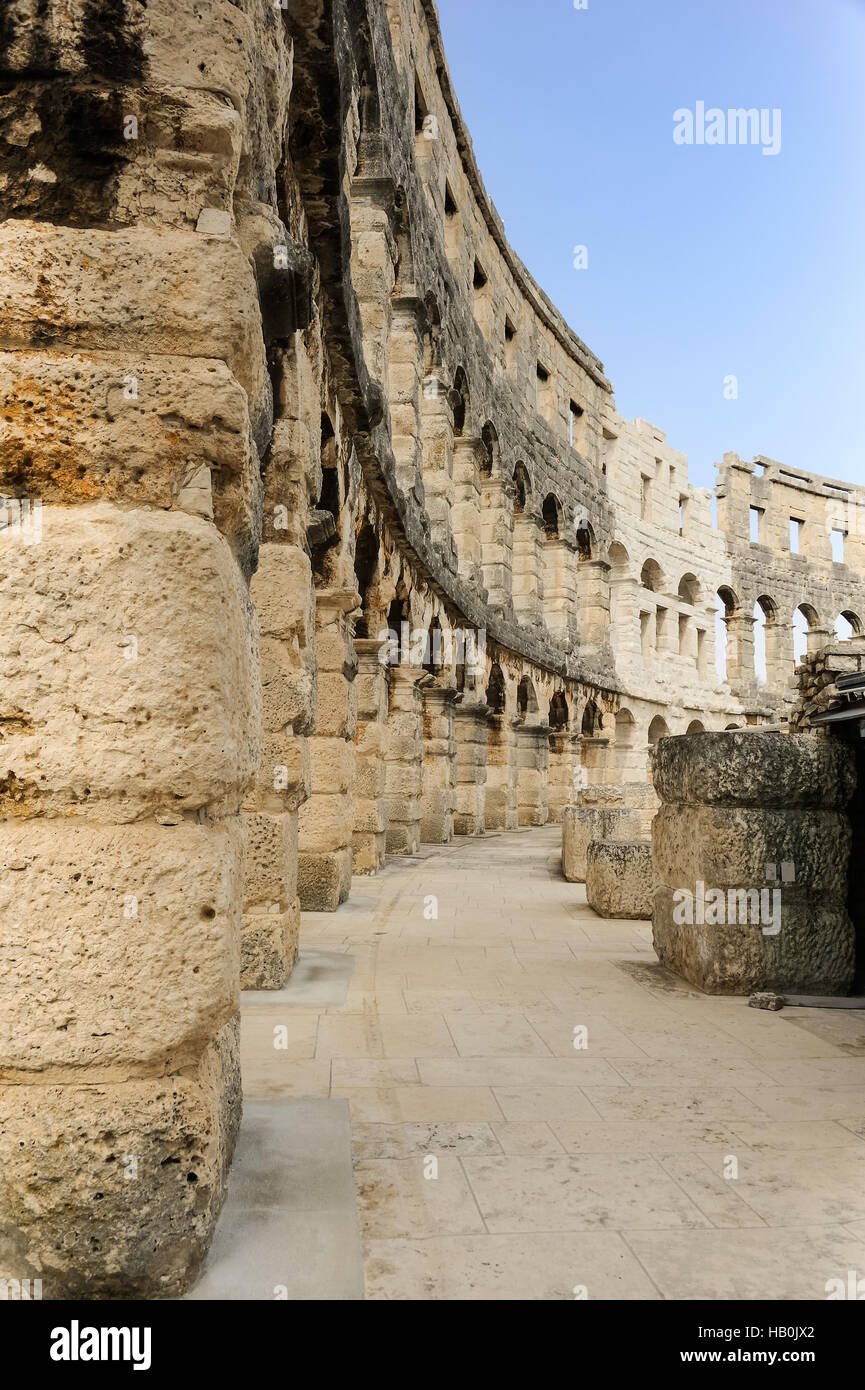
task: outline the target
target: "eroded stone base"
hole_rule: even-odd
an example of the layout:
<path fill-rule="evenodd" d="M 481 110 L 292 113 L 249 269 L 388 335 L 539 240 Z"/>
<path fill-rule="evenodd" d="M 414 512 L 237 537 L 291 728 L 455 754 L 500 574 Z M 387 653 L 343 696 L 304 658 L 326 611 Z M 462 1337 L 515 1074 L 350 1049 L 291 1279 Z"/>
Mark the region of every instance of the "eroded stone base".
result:
<path fill-rule="evenodd" d="M 218 1218 L 241 1115 L 237 1017 L 224 1027 L 197 1066 L 160 1080 L 89 1086 L 15 1085 L 0 1089 L 0 1279 L 41 1278 L 44 1299 L 81 1298 L 128 1299 L 173 1297 L 185 1291 L 194 1280 Z"/>

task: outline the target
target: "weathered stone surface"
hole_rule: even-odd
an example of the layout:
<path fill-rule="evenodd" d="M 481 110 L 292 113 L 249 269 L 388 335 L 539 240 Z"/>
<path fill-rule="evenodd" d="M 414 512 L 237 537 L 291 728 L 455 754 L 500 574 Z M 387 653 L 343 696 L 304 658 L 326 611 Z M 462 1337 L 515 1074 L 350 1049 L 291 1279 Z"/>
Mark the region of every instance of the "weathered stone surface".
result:
<path fill-rule="evenodd" d="M 40 1080 L 83 1072 L 89 1081 L 125 1079 L 186 1065 L 198 1058 L 213 1035 L 236 1010 L 238 991 L 240 837 L 236 826 L 88 826 L 64 822 L 59 826 L 50 822 L 0 823 L 0 1068 L 4 1077 L 37 1072 Z"/>
<path fill-rule="evenodd" d="M 196 1067 L 160 1079 L 113 1085 L 54 1086 L 50 1085 L 4 1086 L 0 1097 L 0 1278 L 42 1278 L 44 1298 L 167 1298 L 181 1293 L 195 1278 L 221 1207 L 241 1112 L 237 1019 L 227 1024 Z"/>
<path fill-rule="evenodd" d="M 742 732 L 734 733 L 702 733 L 683 738 L 664 739 L 657 745 L 654 756 L 654 779 L 657 792 L 667 804 L 780 807 L 790 809 L 804 807 L 845 808 L 853 794 L 855 779 L 850 753 L 839 742 L 800 735 L 793 736 L 777 732 Z"/>
<path fill-rule="evenodd" d="M 3 429 L 0 438 L 0 494 L 14 494 L 26 473 L 30 493 L 45 504 L 120 501 L 138 506 L 178 507 L 182 491 L 203 467 L 212 471 L 211 514 L 222 534 L 233 535 L 247 525 L 258 487 L 257 458 L 253 464 L 246 395 L 223 362 L 196 358 L 53 351 L 0 353 L 0 397 L 3 403 Z"/>
<path fill-rule="evenodd" d="M 821 807 L 844 805 L 850 783 L 850 751 L 812 738 L 769 734 L 726 734 L 713 737 L 723 772 L 723 783 L 710 781 L 705 750 L 697 753 L 696 767 L 689 747 L 676 761 L 672 745 L 700 743 L 701 737 L 665 741 L 659 788 L 676 800 L 660 809 L 653 826 L 655 886 L 652 938 L 661 962 L 709 993 L 750 993 L 757 990 L 818 994 L 844 993 L 850 988 L 854 967 L 854 928 L 847 911 L 850 826 L 844 811 Z M 768 805 L 716 805 L 722 793 L 741 803 L 753 799 L 754 771 L 757 788 L 770 786 L 770 771 L 774 773 L 774 790 L 767 792 Z M 694 799 L 703 791 L 714 804 L 685 804 L 681 789 Z M 790 805 L 777 807 L 783 787 L 789 788 Z M 712 911 L 699 905 L 708 898 Z"/>
<path fill-rule="evenodd" d="M 6 815 L 72 814 L 90 819 L 133 819 L 235 803 L 252 779 L 260 754 L 256 639 L 248 597 L 227 544 L 207 522 L 179 513 L 119 510 L 103 504 L 72 509 L 55 506 L 43 512 L 43 542 L 6 548 L 0 580 L 0 600 L 8 617 L 0 637 L 2 760 L 0 805 Z"/>
<path fill-rule="evenodd" d="M 588 904 L 603 917 L 612 918 L 651 919 L 653 903 L 652 846 L 643 842 L 604 839 L 593 841 L 588 845 L 586 875 L 586 896 Z"/>
<path fill-rule="evenodd" d="M 628 837 L 640 833 L 639 817 L 619 806 L 591 806 L 582 805 L 564 807 L 562 822 L 562 870 L 565 878 L 571 882 L 586 882 L 588 850 L 591 841 Z"/>

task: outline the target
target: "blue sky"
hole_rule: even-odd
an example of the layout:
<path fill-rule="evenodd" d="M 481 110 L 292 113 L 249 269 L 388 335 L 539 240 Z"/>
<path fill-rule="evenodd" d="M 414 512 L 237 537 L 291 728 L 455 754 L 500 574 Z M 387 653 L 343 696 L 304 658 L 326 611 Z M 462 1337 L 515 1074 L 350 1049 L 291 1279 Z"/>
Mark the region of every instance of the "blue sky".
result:
<path fill-rule="evenodd" d="M 575 11 L 572 0 L 438 0 L 451 72 L 487 188 L 502 215 L 513 246 L 580 336 L 603 359 L 623 415 L 644 417 L 666 430 L 669 444 L 688 453 L 692 483 L 713 486 L 715 464 L 728 449 L 748 459 L 760 453 L 788 464 L 865 485 L 865 453 L 861 421 L 865 340 L 865 0 L 588 0 L 588 9 Z M 674 145 L 674 111 L 708 107 L 781 109 L 781 152 L 764 156 L 759 145 Z M 573 269 L 573 247 L 588 247 L 588 269 Z M 725 377 L 737 377 L 738 399 L 725 399 Z"/>

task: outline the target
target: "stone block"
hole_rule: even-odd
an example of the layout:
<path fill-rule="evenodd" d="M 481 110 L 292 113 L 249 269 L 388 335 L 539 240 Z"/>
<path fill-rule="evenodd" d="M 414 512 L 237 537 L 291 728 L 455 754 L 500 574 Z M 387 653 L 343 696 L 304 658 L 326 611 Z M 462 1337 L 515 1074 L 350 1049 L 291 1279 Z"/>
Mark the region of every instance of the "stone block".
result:
<path fill-rule="evenodd" d="M 58 1085 L 11 1085 L 0 1087 L 0 1278 L 41 1278 L 44 1299 L 140 1299 L 177 1297 L 193 1283 L 206 1251 L 221 1207 L 241 1113 L 237 1019 L 228 1022 L 196 1066 L 175 1075 L 118 1084 Z"/>
<path fill-rule="evenodd" d="M 625 811 L 620 805 L 616 806 L 608 803 L 596 806 L 566 806 L 562 813 L 562 865 L 564 877 L 571 882 L 585 882 L 586 878 L 588 845 L 594 840 L 634 837 L 638 838 L 639 822 L 637 817 Z"/>
<path fill-rule="evenodd" d="M 586 876 L 586 896 L 589 906 L 604 918 L 651 919 L 653 901 L 652 846 L 644 842 L 606 839 L 592 842 L 588 846 Z"/>
<path fill-rule="evenodd" d="M 297 957 L 300 920 L 300 901 L 294 898 L 285 911 L 245 913 L 242 920 L 240 988 L 247 990 L 280 990 L 289 978 Z"/>
<path fill-rule="evenodd" d="M 749 806 L 792 809 L 817 806 L 829 809 L 845 809 L 855 790 L 855 769 L 851 751 L 837 740 L 776 732 L 733 732 L 703 733 L 660 740 L 654 749 L 654 785 L 661 799 L 668 804 Z"/>
<path fill-rule="evenodd" d="M 86 1074 L 88 1080 L 119 1080 L 188 1065 L 198 1059 L 215 1033 L 237 1008 L 238 997 L 241 834 L 237 826 L 75 825 L 65 820 L 0 824 L 0 1066 L 5 1076 L 38 1073 L 41 1080 Z"/>
<path fill-rule="evenodd" d="M 298 890 L 302 911 L 322 911 L 333 912 L 349 895 L 352 870 L 352 849 L 348 846 L 339 850 L 319 852 L 300 852 L 298 864 Z"/>
<path fill-rule="evenodd" d="M 663 806 L 653 821 L 656 878 L 653 921 L 654 946 L 661 962 L 706 992 L 741 994 L 767 988 L 782 993 L 834 994 L 847 992 L 852 982 L 854 965 L 854 928 L 847 911 L 847 872 L 851 835 L 846 817 L 839 811 L 763 809 L 752 807 L 695 807 Z M 720 894 L 723 906 L 708 913 L 698 905 L 710 891 Z"/>
<path fill-rule="evenodd" d="M 64 814 L 113 820 L 233 804 L 253 780 L 260 755 L 260 704 L 254 624 L 247 594 L 229 546 L 211 524 L 183 513 L 125 511 L 109 505 L 44 509 L 43 541 L 29 546 L 4 545 L 0 600 L 6 618 L 0 638 L 0 710 L 5 732 L 0 800 L 7 815 Z"/>

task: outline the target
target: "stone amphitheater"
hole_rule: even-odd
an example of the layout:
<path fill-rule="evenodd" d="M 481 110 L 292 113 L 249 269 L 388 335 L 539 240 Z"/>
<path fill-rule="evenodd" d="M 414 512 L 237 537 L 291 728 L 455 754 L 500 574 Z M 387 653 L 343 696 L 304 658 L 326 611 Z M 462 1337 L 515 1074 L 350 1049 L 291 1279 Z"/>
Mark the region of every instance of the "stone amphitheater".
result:
<path fill-rule="evenodd" d="M 859 633 L 865 610 L 864 490 L 763 457 L 722 456 L 715 493 L 689 483 L 687 461 L 657 425 L 620 416 L 605 367 L 567 324 L 514 252 L 483 183 L 450 79 L 434 0 L 57 0 L 10 0 L 0 18 L 0 490 L 3 500 L 0 767 L 2 1078 L 0 1109 L 0 1276 L 42 1278 L 54 1297 L 176 1297 L 192 1282 L 215 1229 L 240 1120 L 239 990 L 282 992 L 296 962 L 301 914 L 337 914 L 355 885 L 453 840 L 562 824 L 567 809 L 629 814 L 635 841 L 647 841 L 659 800 L 651 769 L 653 745 L 668 735 L 788 729 L 797 717 L 796 663 Z"/>

